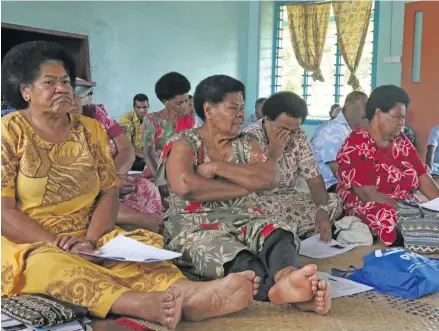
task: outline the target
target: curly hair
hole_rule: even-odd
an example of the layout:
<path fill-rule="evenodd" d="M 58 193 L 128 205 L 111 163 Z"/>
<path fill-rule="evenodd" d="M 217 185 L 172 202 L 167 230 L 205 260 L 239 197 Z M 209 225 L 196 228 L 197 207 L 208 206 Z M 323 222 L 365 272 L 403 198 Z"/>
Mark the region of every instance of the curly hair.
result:
<path fill-rule="evenodd" d="M 194 107 L 197 115 L 203 120 L 205 120 L 204 105 L 207 102 L 213 104 L 217 104 L 223 102 L 229 93 L 234 93 L 241 92 L 245 101 L 245 87 L 243 83 L 236 79 L 226 75 L 215 75 L 206 78 L 200 82 L 196 88 L 193 99 Z"/>
<path fill-rule="evenodd" d="M 262 112 L 269 120 L 274 121 L 279 116 L 284 113 L 293 118 L 302 119 L 302 123 L 305 121 L 308 115 L 308 107 L 306 101 L 298 95 L 292 92 L 286 91 L 278 92 L 269 97 L 264 103 L 262 107 Z"/>
<path fill-rule="evenodd" d="M 60 45 L 52 42 L 44 41 L 31 41 L 15 46 L 8 51 L 3 60 L 1 71 L 2 80 L 1 85 L 2 95 L 9 106 L 18 109 L 24 109 L 28 107 L 28 103 L 23 98 L 20 87 L 21 84 L 30 85 L 34 83 L 40 72 L 41 65 L 50 61 L 57 61 L 61 63 L 69 76 L 72 87 L 75 88 L 76 68 L 74 60 L 70 54 Z"/>
<path fill-rule="evenodd" d="M 162 103 L 175 97 L 175 96 L 185 94 L 189 92 L 191 88 L 191 84 L 187 78 L 181 74 L 176 72 L 169 72 L 163 76 L 156 82 L 155 87 L 155 92 L 157 97 Z"/>
<path fill-rule="evenodd" d="M 398 86 L 392 85 L 384 85 L 380 86 L 373 90 L 366 104 L 366 117 L 370 122 L 376 113 L 376 109 L 380 109 L 382 112 L 387 113 L 392 109 L 399 103 L 404 104 L 406 108 L 410 102 L 410 98 L 406 91 Z"/>

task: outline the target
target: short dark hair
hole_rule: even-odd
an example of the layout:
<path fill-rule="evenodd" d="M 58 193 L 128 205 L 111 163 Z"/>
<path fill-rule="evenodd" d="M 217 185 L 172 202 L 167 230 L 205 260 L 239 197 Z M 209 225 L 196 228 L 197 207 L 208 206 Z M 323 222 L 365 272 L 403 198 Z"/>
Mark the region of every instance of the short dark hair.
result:
<path fill-rule="evenodd" d="M 257 105 L 261 104 L 267 100 L 268 99 L 263 97 L 258 99 L 257 99 L 255 103 L 255 109 Z"/>
<path fill-rule="evenodd" d="M 302 123 L 305 121 L 308 115 L 308 107 L 306 102 L 303 98 L 296 94 L 287 90 L 282 92 L 278 92 L 269 97 L 264 103 L 262 108 L 262 112 L 269 120 L 273 121 L 279 116 L 284 113 L 293 118 L 302 119 Z"/>
<path fill-rule="evenodd" d="M 157 97 L 160 101 L 164 103 L 164 102 L 173 98 L 178 95 L 186 94 L 190 91 L 191 85 L 189 81 L 186 77 L 179 73 L 175 72 L 169 72 L 161 77 L 155 84 L 155 92 Z"/>
<path fill-rule="evenodd" d="M 403 104 L 407 107 L 410 102 L 410 98 L 406 91 L 403 89 L 394 85 L 382 85 L 384 86 L 377 87 L 371 94 L 366 104 L 366 116 L 369 121 L 373 118 L 377 108 L 386 113 L 387 113 L 399 103 Z"/>
<path fill-rule="evenodd" d="M 13 47 L 8 51 L 4 58 L 2 63 L 1 76 L 2 80 L 1 85 L 2 94 L 6 102 L 9 106 L 20 110 L 28 107 L 28 102 L 24 100 L 21 93 L 20 84 L 24 84 L 28 85 L 33 84 L 39 74 L 41 65 L 49 61 L 60 61 L 70 78 L 70 83 L 74 89 L 76 85 L 76 68 L 75 63 L 71 55 L 60 45 L 56 43 L 45 41 L 32 41 L 20 44 Z"/>
<path fill-rule="evenodd" d="M 134 105 L 135 107 L 136 101 L 143 102 L 145 101 L 149 103 L 149 101 L 148 97 L 144 94 L 136 94 L 133 99 L 133 107 Z"/>
<path fill-rule="evenodd" d="M 205 120 L 204 108 L 204 104 L 207 102 L 213 104 L 217 104 L 223 102 L 229 93 L 234 93 L 241 92 L 245 101 L 245 88 L 244 84 L 240 81 L 236 79 L 226 75 L 215 75 L 206 78 L 200 82 L 196 88 L 194 95 L 194 107 L 197 115 L 203 120 Z"/>

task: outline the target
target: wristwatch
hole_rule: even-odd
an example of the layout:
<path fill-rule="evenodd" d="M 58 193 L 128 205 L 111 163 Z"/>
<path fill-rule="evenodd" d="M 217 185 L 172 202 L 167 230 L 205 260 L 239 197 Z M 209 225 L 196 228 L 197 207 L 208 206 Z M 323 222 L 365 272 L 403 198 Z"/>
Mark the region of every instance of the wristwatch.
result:
<path fill-rule="evenodd" d="M 319 209 L 326 211 L 329 215 L 329 207 L 326 205 L 319 205 L 318 207 L 317 205 L 316 211 L 321 210 Z"/>

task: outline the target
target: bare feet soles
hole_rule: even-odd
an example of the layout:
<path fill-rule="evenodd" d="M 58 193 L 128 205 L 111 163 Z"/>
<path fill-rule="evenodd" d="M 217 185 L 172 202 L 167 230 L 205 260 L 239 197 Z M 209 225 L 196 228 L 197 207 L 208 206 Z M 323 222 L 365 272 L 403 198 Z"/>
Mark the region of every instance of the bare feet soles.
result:
<path fill-rule="evenodd" d="M 222 279 L 203 283 L 194 283 L 183 285 L 196 288 L 193 292 L 188 288 L 188 293 L 192 292 L 185 300 L 183 311 L 184 317 L 188 320 L 193 321 L 197 321 L 237 312 L 245 308 L 251 303 L 253 296 L 257 294 L 259 286 L 260 280 L 253 271 L 247 271 L 243 272 L 231 274 Z"/>
<path fill-rule="evenodd" d="M 159 297 L 156 302 L 152 302 L 153 306 L 148 307 L 144 307 L 144 311 L 147 316 L 154 315 L 149 318 L 143 318 L 147 320 L 160 323 L 165 327 L 171 330 L 174 330 L 181 319 L 182 315 L 182 310 L 183 296 L 180 289 L 171 287 L 167 291 L 163 292 L 158 292 Z"/>
<path fill-rule="evenodd" d="M 311 265 L 307 265 L 300 269 L 296 270 L 292 268 L 285 269 L 279 272 L 275 279 L 275 285 L 270 290 L 268 295 L 271 302 L 275 304 L 284 304 L 310 301 L 317 292 L 317 283 L 318 279 L 316 274 L 317 270 L 317 266 L 312 264 Z"/>
<path fill-rule="evenodd" d="M 326 314 L 330 311 L 331 307 L 331 285 L 322 279 L 318 283 L 318 289 L 314 298 L 308 302 L 298 303 L 294 304 L 298 309 L 308 311 L 313 311 L 319 314 Z"/>

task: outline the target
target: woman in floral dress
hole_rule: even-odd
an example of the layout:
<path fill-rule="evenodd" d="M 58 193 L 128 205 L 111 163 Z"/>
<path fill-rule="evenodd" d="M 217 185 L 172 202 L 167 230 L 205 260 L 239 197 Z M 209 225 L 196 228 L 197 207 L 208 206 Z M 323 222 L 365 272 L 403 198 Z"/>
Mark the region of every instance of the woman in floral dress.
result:
<path fill-rule="evenodd" d="M 189 102 L 188 92 L 190 91 L 191 87 L 190 83 L 186 77 L 176 72 L 171 72 L 166 74 L 158 80 L 155 86 L 156 97 L 165 105 L 164 109 L 158 112 L 145 114 L 141 129 L 143 137 L 143 145 L 146 165 L 144 171 L 145 176 L 154 179 L 156 176 L 158 162 L 160 154 L 164 146 L 173 134 L 189 129 L 193 128 L 195 123 L 195 119 L 192 115 L 186 114 Z"/>
<path fill-rule="evenodd" d="M 389 247 L 399 239 L 397 225 L 398 221 L 396 212 L 398 200 L 411 200 L 419 189 L 427 199 L 434 199 L 439 197 L 439 188 L 430 176 L 413 145 L 402 132 L 405 121 L 406 108 L 411 100 L 404 90 L 392 85 L 379 87 L 374 90 L 367 102 L 366 113 L 369 123 L 366 128 L 359 128 L 353 131 L 342 146 L 337 156 L 338 170 L 337 175 L 338 183 L 337 192 L 344 201 L 344 207 L 348 213 L 359 217 Z"/>
<path fill-rule="evenodd" d="M 277 162 L 277 168 L 279 180 L 279 186 L 273 190 L 258 193 L 258 202 L 263 210 L 269 215 L 279 215 L 285 218 L 287 222 L 297 227 L 297 235 L 307 237 L 315 232 L 320 234 L 320 239 L 327 242 L 333 238 L 331 228 L 334 221 L 338 220 L 343 211 L 341 199 L 334 193 L 327 193 L 323 179 L 320 175 L 318 166 L 306 132 L 300 126 L 309 114 L 306 102 L 299 96 L 291 92 L 280 92 L 273 95 L 264 102 L 262 110 L 264 117 L 246 129 L 247 132 L 255 135 L 264 152 L 273 157 Z M 306 180 L 310 192 L 300 192 L 297 188 L 300 175 Z"/>
<path fill-rule="evenodd" d="M 110 147 L 110 151 L 115 163 L 121 185 L 119 189 L 121 203 L 117 219 L 117 224 L 125 226 L 129 229 L 139 226 L 158 233 L 162 227 L 162 217 L 163 207 L 160 194 L 158 188 L 150 181 L 146 178 L 128 176 L 128 172 L 131 168 L 134 158 L 134 152 L 132 146 L 124 134 L 120 126 L 107 112 L 104 105 L 93 104 L 82 107 L 81 98 L 76 94 L 74 94 L 72 113 L 83 113 L 83 115 L 96 119 L 106 131 Z"/>
<path fill-rule="evenodd" d="M 162 151 L 162 161 L 157 174 L 157 181 L 161 183 L 168 182 L 170 186 L 170 207 L 165 222 L 165 234 L 168 238 L 167 248 L 183 253 L 176 263 L 186 274 L 207 280 L 220 278 L 239 270 L 253 270 L 261 279 L 257 300 L 269 300 L 275 304 L 296 303 L 302 308 L 325 314 L 330 309 L 329 286 L 323 281 L 317 282 L 316 265 L 308 265 L 299 270 L 298 257 L 299 240 L 295 234 L 295 228 L 277 217 L 266 217 L 261 209 L 257 208 L 254 192 L 272 189 L 277 185 L 276 167 L 274 162 L 263 154 L 260 146 L 252 135 L 239 132 L 244 119 L 244 84 L 228 76 L 219 75 L 206 78 L 197 87 L 194 97 L 195 111 L 206 122 L 202 128 L 185 131 L 172 137 Z M 318 288 L 321 290 L 315 299 L 313 293 Z"/>

